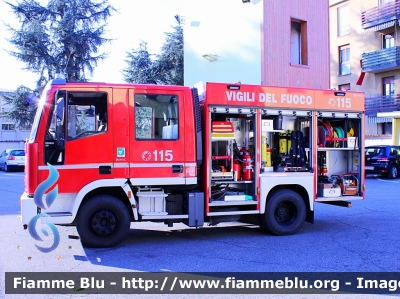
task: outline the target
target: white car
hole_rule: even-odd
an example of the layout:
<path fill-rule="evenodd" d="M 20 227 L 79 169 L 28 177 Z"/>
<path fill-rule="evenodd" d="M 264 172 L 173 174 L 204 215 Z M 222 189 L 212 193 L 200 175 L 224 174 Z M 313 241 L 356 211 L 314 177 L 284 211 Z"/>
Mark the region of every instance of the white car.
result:
<path fill-rule="evenodd" d="M 6 149 L 1 153 L 0 158 L 0 169 L 2 169 L 6 172 L 7 172 L 14 169 L 19 169 L 24 170 L 25 166 L 25 151 L 20 149 Z"/>

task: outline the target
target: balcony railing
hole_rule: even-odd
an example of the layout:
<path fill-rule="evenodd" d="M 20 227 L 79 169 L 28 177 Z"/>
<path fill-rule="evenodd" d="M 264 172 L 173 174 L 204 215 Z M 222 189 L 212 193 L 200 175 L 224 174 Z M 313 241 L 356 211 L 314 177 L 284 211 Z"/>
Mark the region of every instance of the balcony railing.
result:
<path fill-rule="evenodd" d="M 400 0 L 396 0 L 393 2 L 391 2 L 381 5 L 375 7 L 362 12 L 361 14 L 362 28 L 365 29 L 378 25 L 394 20 L 400 19 Z"/>
<path fill-rule="evenodd" d="M 387 96 L 378 95 L 374 96 L 365 98 L 365 105 L 366 115 L 375 115 L 375 117 L 378 112 L 385 112 L 400 111 L 400 95 Z"/>
<path fill-rule="evenodd" d="M 361 55 L 362 61 L 362 72 L 370 72 L 374 73 L 386 71 L 394 69 L 398 69 L 400 65 L 400 46 L 388 48 L 372 52 L 364 53 Z"/>

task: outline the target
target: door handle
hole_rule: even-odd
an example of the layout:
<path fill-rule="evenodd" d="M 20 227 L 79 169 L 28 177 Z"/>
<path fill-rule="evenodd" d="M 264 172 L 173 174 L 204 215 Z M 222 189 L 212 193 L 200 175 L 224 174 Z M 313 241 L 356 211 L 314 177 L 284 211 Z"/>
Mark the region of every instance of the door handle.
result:
<path fill-rule="evenodd" d="M 183 173 L 183 165 L 172 165 L 172 172 L 175 173 Z"/>

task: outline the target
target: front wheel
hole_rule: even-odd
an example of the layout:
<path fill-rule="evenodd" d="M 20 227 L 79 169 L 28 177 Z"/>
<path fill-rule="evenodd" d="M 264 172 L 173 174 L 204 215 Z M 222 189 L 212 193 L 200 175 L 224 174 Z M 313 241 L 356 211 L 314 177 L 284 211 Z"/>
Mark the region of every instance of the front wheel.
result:
<path fill-rule="evenodd" d="M 393 179 L 397 178 L 398 176 L 398 170 L 396 166 L 395 165 L 391 165 L 388 171 L 388 178 Z"/>
<path fill-rule="evenodd" d="M 130 227 L 130 218 L 129 213 L 125 205 L 115 197 L 107 195 L 100 195 L 90 199 L 82 205 L 77 215 L 76 224 L 77 230 L 83 244 L 89 247 L 110 247 L 115 246 L 121 242 L 125 238 L 129 231 Z"/>
<path fill-rule="evenodd" d="M 261 227 L 276 235 L 289 235 L 297 233 L 304 223 L 306 215 L 306 206 L 301 196 L 293 190 L 283 189 L 276 192 L 267 200 L 265 212 L 261 217 Z"/>

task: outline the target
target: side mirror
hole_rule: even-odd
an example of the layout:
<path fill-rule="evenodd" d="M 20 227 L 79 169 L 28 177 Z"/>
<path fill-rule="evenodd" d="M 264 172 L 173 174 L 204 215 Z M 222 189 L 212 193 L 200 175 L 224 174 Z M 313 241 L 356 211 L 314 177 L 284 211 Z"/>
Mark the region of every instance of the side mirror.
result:
<path fill-rule="evenodd" d="M 57 100 L 56 111 L 56 115 L 58 120 L 59 119 L 63 124 L 64 112 L 64 98 L 62 97 Z"/>

